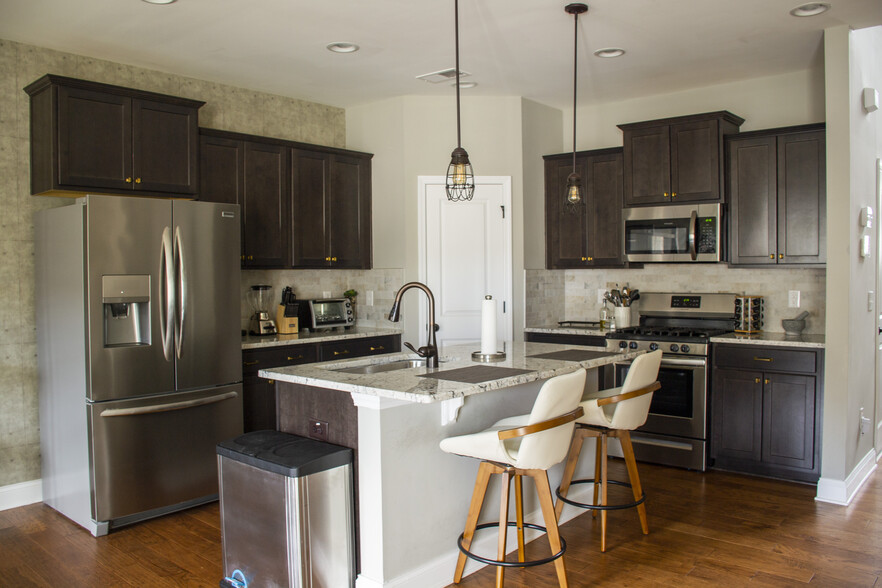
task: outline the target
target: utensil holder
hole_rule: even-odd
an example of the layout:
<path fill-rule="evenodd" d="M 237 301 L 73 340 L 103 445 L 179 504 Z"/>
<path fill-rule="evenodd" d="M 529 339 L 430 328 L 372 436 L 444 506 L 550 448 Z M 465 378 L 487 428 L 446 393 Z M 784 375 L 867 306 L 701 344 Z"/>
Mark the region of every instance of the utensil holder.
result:
<path fill-rule="evenodd" d="M 763 323 L 763 319 L 764 301 L 763 296 L 739 296 L 735 298 L 735 332 L 740 333 L 758 333 L 762 331 Z"/>
<path fill-rule="evenodd" d="M 614 315 L 617 329 L 631 326 L 631 307 L 618 307 L 618 306 L 614 308 Z"/>

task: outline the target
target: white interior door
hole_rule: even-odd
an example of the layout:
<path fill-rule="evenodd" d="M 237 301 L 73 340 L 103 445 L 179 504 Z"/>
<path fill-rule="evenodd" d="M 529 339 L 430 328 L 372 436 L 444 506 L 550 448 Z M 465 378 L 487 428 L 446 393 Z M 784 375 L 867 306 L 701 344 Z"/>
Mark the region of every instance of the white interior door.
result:
<path fill-rule="evenodd" d="M 436 300 L 436 322 L 441 326 L 436 338 L 440 347 L 470 342 L 479 342 L 481 338 L 481 308 L 485 295 L 491 295 L 497 302 L 497 335 L 500 345 L 512 337 L 511 280 L 511 177 L 476 177 L 474 199 L 464 202 L 447 201 L 444 177 L 419 177 L 421 259 L 420 276 L 433 292 Z M 421 324 L 426 324 L 426 306 L 421 305 Z"/>
<path fill-rule="evenodd" d="M 876 389 L 874 429 L 875 429 L 874 446 L 878 458 L 882 453 L 882 312 L 879 301 L 882 294 L 882 221 L 882 181 L 882 158 L 876 160 L 876 180 L 877 184 L 876 201 L 876 217 L 875 221 L 877 250 L 876 261 L 877 272 L 876 279 L 876 305 L 875 309 L 877 316 L 877 343 L 875 379 L 875 385 Z"/>

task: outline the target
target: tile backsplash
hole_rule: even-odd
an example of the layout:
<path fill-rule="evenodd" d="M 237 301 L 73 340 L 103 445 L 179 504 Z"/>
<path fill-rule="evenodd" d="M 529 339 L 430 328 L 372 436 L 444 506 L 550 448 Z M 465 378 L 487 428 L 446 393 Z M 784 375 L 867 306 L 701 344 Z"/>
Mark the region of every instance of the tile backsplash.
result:
<path fill-rule="evenodd" d="M 803 311 L 809 311 L 805 333 L 824 334 L 826 273 L 825 269 L 802 268 L 782 269 L 731 268 L 724 264 L 647 264 L 643 269 L 581 270 L 527 270 L 526 275 L 527 308 L 526 313 L 526 327 L 553 326 L 560 320 L 597 320 L 600 305 L 597 301 L 597 291 L 627 284 L 644 292 L 730 293 L 764 296 L 764 332 L 783 332 L 780 320 L 794 317 Z M 791 289 L 800 291 L 800 308 L 788 308 L 788 293 Z M 639 300 L 634 308 L 639 310 Z"/>
<path fill-rule="evenodd" d="M 387 316 L 399 287 L 404 284 L 404 269 L 374 269 L 372 270 L 244 270 L 241 275 L 242 304 L 241 309 L 242 328 L 247 330 L 252 310 L 247 298 L 247 293 L 252 285 L 267 284 L 273 287 L 274 304 L 279 304 L 283 287 L 290 286 L 298 299 L 322 298 L 325 292 L 329 292 L 331 297 L 342 297 L 344 291 L 351 289 L 357 290 L 357 322 L 358 326 L 400 328 L 402 324 L 388 321 Z M 368 291 L 373 291 L 373 305 L 367 305 Z"/>

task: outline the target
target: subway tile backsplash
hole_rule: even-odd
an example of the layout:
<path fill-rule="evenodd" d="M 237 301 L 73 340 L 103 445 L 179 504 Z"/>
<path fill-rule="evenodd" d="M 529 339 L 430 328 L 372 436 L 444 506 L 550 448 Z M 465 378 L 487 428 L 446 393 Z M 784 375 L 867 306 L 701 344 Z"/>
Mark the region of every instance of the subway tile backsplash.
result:
<path fill-rule="evenodd" d="M 750 295 L 764 296 L 764 332 L 783 332 L 780 320 L 794 317 L 804 310 L 808 312 L 806 334 L 823 334 L 825 326 L 825 303 L 826 271 L 822 268 L 765 269 L 761 268 L 731 268 L 724 264 L 647 264 L 643 269 L 579 270 L 527 270 L 526 275 L 526 327 L 554 326 L 559 320 L 597 320 L 600 305 L 597 301 L 597 290 L 627 285 L 645 292 L 732 293 Z M 800 308 L 788 308 L 788 290 L 800 290 Z M 634 306 L 639 310 L 639 300 Z"/>

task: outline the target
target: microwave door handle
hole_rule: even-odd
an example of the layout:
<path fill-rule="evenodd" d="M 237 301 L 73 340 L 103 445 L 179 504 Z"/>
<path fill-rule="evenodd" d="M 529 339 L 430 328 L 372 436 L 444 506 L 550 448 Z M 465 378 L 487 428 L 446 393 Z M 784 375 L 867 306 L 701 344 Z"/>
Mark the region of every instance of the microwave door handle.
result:
<path fill-rule="evenodd" d="M 694 209 L 691 214 L 689 235 L 688 238 L 689 253 L 693 261 L 697 259 L 697 234 L 698 228 L 697 213 Z"/>

